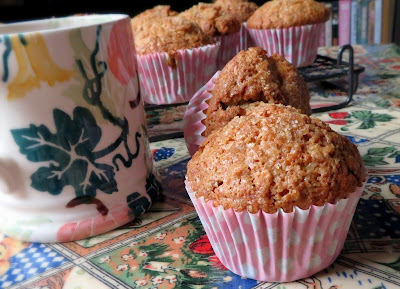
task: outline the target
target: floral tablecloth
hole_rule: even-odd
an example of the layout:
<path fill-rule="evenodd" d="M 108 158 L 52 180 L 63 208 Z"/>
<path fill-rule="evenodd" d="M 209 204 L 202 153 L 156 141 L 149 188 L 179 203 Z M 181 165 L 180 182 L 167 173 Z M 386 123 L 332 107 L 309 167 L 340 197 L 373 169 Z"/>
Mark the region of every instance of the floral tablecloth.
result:
<path fill-rule="evenodd" d="M 183 137 L 151 143 L 155 164 L 161 174 L 164 190 L 160 200 L 152 206 L 150 210 L 138 219 L 118 229 L 103 235 L 75 242 L 51 244 L 23 243 L 0 235 L 0 288 L 82 289 L 131 288 L 267 288 L 285 289 L 298 288 L 310 289 L 367 288 L 371 289 L 400 288 L 400 48 L 394 45 L 364 47 L 355 45 L 356 62 L 367 69 L 360 77 L 360 83 L 353 103 L 344 109 L 314 115 L 331 124 L 333 129 L 345 135 L 358 146 L 370 176 L 356 211 L 344 248 L 337 260 L 328 268 L 309 278 L 289 283 L 267 283 L 243 278 L 227 270 L 216 257 L 183 185 L 187 163 L 190 158 Z M 150 133 L 156 135 L 173 131 L 182 131 L 185 106 L 153 110 L 147 114 Z M 312 105 L 317 106 L 340 101 L 345 93 L 317 84 L 312 84 Z M 337 47 L 322 49 L 318 53 L 336 57 Z"/>

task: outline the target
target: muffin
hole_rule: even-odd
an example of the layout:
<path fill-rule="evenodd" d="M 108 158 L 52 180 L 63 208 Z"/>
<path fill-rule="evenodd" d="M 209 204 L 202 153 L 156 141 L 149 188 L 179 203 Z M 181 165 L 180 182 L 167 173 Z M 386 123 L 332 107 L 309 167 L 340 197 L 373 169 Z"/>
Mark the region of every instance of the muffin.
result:
<path fill-rule="evenodd" d="M 219 55 L 217 61 L 217 69 L 221 68 L 240 50 L 240 37 L 241 21 L 239 21 L 235 15 L 225 12 L 222 6 L 213 4 L 200 2 L 180 14 L 180 16 L 196 22 L 206 34 L 216 38 L 221 43 Z"/>
<path fill-rule="evenodd" d="M 311 24 L 323 23 L 329 20 L 330 15 L 330 11 L 324 4 L 311 0 L 275 0 L 264 3 L 248 20 L 247 25 L 248 27 L 254 29 L 263 29 L 286 28 Z"/>
<path fill-rule="evenodd" d="M 347 234 L 356 205 L 361 195 L 363 184 L 367 175 L 360 155 L 356 147 L 345 137 L 331 130 L 329 126 L 318 119 L 310 117 L 293 108 L 279 104 L 267 104 L 260 101 L 249 105 L 246 115 L 233 118 L 227 125 L 216 130 L 209 135 L 189 162 L 187 168 L 186 187 L 216 254 L 227 268 L 239 275 L 263 281 L 275 281 L 286 282 L 308 277 L 325 268 L 333 262 L 340 252 Z"/>
<path fill-rule="evenodd" d="M 271 53 L 277 53 L 282 55 L 289 61 L 298 67 L 312 64 L 316 58 L 320 35 L 324 27 L 324 23 L 330 18 L 330 10 L 321 3 L 313 0 L 273 0 L 266 3 L 256 10 L 252 16 L 247 20 L 247 30 L 253 44 L 265 48 Z"/>
<path fill-rule="evenodd" d="M 275 213 L 280 207 L 286 212 L 292 212 L 295 205 L 304 210 L 313 205 L 321 206 L 327 203 L 334 203 L 355 191 L 356 187 L 361 186 L 365 175 L 365 170 L 356 146 L 345 137 L 331 130 L 329 126 L 318 119 L 306 116 L 294 108 L 281 105 L 273 105 L 257 102 L 248 106 L 246 115 L 234 118 L 225 126 L 213 132 L 202 144 L 199 150 L 188 163 L 188 179 L 197 197 L 204 197 L 206 201 L 213 200 L 215 206 L 222 205 L 225 209 L 232 208 L 238 212 L 246 210 L 253 214 L 261 210 L 267 213 Z"/>
<path fill-rule="evenodd" d="M 178 50 L 187 49 L 191 49 L 215 43 L 215 39 L 204 33 L 196 23 L 187 19 L 180 17 L 164 17 L 162 18 L 155 18 L 141 25 L 141 30 L 135 34 L 134 41 L 137 54 L 142 55 L 163 52 L 167 52 L 169 56 L 169 64 L 174 67 L 176 67 L 176 54 Z"/>
<path fill-rule="evenodd" d="M 310 100 L 310 95 L 306 83 L 293 65 L 286 61 L 282 56 L 275 54 L 269 57 L 266 51 L 259 47 L 252 47 L 246 51 L 242 51 L 235 56 L 223 69 L 216 80 L 214 88 L 211 92 L 212 96 L 208 103 L 209 106 L 206 111 L 206 117 L 203 122 L 206 127 L 206 129 L 203 135 L 207 136 L 214 130 L 227 124 L 230 120 L 236 116 L 246 114 L 246 104 L 253 102 L 260 101 L 271 103 L 279 103 L 292 106 L 300 109 L 302 113 L 311 115 Z"/>
<path fill-rule="evenodd" d="M 248 43 L 248 37 L 246 28 L 245 23 L 250 16 L 258 9 L 258 4 L 244 0 L 217 0 L 214 5 L 219 5 L 222 9 L 224 11 L 229 14 L 233 15 L 238 21 L 242 23 L 240 31 L 240 40 L 239 49 L 235 53 L 235 55 L 238 51 L 245 50 L 250 46 Z M 229 61 L 234 55 L 228 55 L 222 62 L 221 67 Z"/>
<path fill-rule="evenodd" d="M 199 24 L 204 33 L 211 36 L 217 36 L 231 34 L 239 31 L 240 27 L 240 22 L 236 18 L 229 14 L 223 11 L 220 6 L 212 4 L 200 2 L 180 14 L 180 16 L 191 20 Z"/>
<path fill-rule="evenodd" d="M 220 6 L 222 10 L 229 14 L 233 15 L 238 21 L 242 23 L 247 21 L 250 16 L 258 9 L 258 5 L 256 3 L 247 1 L 245 0 L 217 0 L 214 4 Z"/>
<path fill-rule="evenodd" d="M 143 97 L 146 103 L 157 104 L 184 103 L 188 101 L 193 95 L 216 71 L 216 61 L 219 48 L 219 44 L 211 37 L 205 34 L 195 22 L 182 17 L 175 16 L 173 17 L 152 18 L 151 20 L 141 24 L 141 29 L 135 33 L 134 38 L 135 45 L 138 58 L 138 69 L 141 91 Z"/>
<path fill-rule="evenodd" d="M 157 19 L 171 16 L 175 16 L 179 13 L 171 9 L 170 5 L 159 5 L 149 9 L 148 9 L 132 18 L 131 20 L 131 24 L 132 30 L 134 34 L 137 32 L 141 31 L 142 27 L 142 25 L 147 23 L 153 19 Z"/>

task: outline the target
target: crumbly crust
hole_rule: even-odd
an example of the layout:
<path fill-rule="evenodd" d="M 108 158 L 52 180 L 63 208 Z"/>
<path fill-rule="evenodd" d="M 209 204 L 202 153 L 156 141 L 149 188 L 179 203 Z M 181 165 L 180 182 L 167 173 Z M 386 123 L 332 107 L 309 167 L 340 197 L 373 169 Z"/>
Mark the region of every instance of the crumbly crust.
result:
<path fill-rule="evenodd" d="M 313 0 L 273 0 L 266 3 L 256 10 L 252 16 L 248 19 L 247 24 L 248 27 L 254 29 L 262 29 L 285 28 L 326 22 L 330 16 L 330 10 L 323 4 Z"/>
<path fill-rule="evenodd" d="M 247 1 L 245 0 L 217 0 L 214 4 L 221 6 L 222 10 L 235 17 L 238 21 L 242 23 L 247 21 L 248 18 L 258 9 L 258 5 L 256 3 Z"/>
<path fill-rule="evenodd" d="M 203 33 L 199 26 L 194 22 L 182 17 L 176 16 L 174 17 L 168 17 L 156 19 L 153 19 L 144 24 L 141 31 L 135 34 L 134 40 L 137 54 L 147 54 L 163 52 L 167 52 L 172 60 L 175 58 L 177 50 L 184 49 L 191 49 L 206 45 L 215 43 L 215 40 L 211 37 Z M 172 67 L 175 62 L 172 61 Z"/>
<path fill-rule="evenodd" d="M 345 198 L 364 182 L 367 175 L 360 155 L 356 146 L 345 137 L 335 132 L 326 124 L 320 120 L 300 113 L 296 109 L 287 106 L 257 102 L 249 106 L 247 115 L 236 117 L 225 126 L 215 131 L 205 140 L 189 162 L 187 168 L 187 178 L 197 197 L 204 197 L 206 201 L 212 200 L 215 207 L 222 205 L 226 209 L 231 208 L 238 212 L 245 210 L 255 214 L 261 210 L 267 213 L 275 213 L 280 207 L 286 212 L 291 212 L 295 206 L 305 210 L 311 205 L 321 206 Z"/>
<path fill-rule="evenodd" d="M 171 9 L 170 5 L 159 5 L 149 9 L 148 9 L 137 15 L 131 19 L 131 22 L 132 30 L 134 34 L 137 32 L 141 31 L 143 25 L 152 19 L 162 18 L 171 16 L 175 16 L 179 13 Z"/>
<path fill-rule="evenodd" d="M 246 114 L 246 104 L 258 101 L 262 101 L 268 103 L 279 103 L 292 106 L 300 109 L 305 114 L 311 114 L 310 101 L 310 95 L 306 83 L 300 75 L 295 67 L 279 55 L 275 55 L 268 57 L 266 51 L 259 47 L 253 47 L 245 51 L 239 52 L 224 68 L 216 80 L 211 99 L 207 102 L 209 106 L 206 111 L 206 117 L 202 122 L 207 127 L 203 135 L 207 136 L 214 130 L 227 124 L 234 117 Z"/>
<path fill-rule="evenodd" d="M 240 31 L 241 22 L 233 16 L 225 12 L 221 8 L 221 6 L 213 4 L 200 2 L 198 5 L 195 5 L 180 14 L 180 16 L 184 17 L 193 21 L 199 24 L 204 33 L 211 36 L 215 36 L 231 34 Z"/>

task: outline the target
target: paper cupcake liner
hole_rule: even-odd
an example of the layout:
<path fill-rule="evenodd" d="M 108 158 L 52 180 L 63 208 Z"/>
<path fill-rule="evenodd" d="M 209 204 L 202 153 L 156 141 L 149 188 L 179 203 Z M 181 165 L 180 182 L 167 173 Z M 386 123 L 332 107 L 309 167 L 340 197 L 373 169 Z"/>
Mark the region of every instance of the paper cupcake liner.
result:
<path fill-rule="evenodd" d="M 320 36 L 324 28 L 324 23 L 316 24 L 279 29 L 254 29 L 246 28 L 250 39 L 255 46 L 259 46 L 267 50 L 269 55 L 274 54 L 279 54 L 285 57 L 290 62 L 297 67 L 306 66 L 312 64 L 316 58 L 318 49 Z"/>
<path fill-rule="evenodd" d="M 185 112 L 184 119 L 184 136 L 187 148 L 191 156 L 197 151 L 200 145 L 206 138 L 202 134 L 206 127 L 201 121 L 207 117 L 203 111 L 207 109 L 208 105 L 206 101 L 212 97 L 211 92 L 214 88 L 214 83 L 218 76 L 221 71 L 217 71 L 214 75 L 190 100 Z"/>
<path fill-rule="evenodd" d="M 262 281 L 275 282 L 286 282 L 308 277 L 322 270 L 332 264 L 341 251 L 349 229 L 356 206 L 363 191 L 363 187 L 357 188 L 355 192 L 350 194 L 347 199 L 341 199 L 335 204 L 326 204 L 320 207 L 312 205 L 309 209 L 305 210 L 297 208 L 291 213 L 286 213 L 281 210 L 273 214 L 269 214 L 262 212 L 251 214 L 246 211 L 238 213 L 231 209 L 225 210 L 222 206 L 214 207 L 211 201 L 205 202 L 203 197 L 197 199 L 187 180 L 186 189 L 193 203 L 213 248 L 223 265 L 236 274 L 245 277 Z"/>
<path fill-rule="evenodd" d="M 169 57 L 166 52 L 160 53 L 141 55 L 137 55 L 138 65 L 138 72 L 141 95 L 146 103 L 159 105 L 164 104 L 181 103 L 188 102 L 198 89 L 202 87 L 217 70 L 216 64 L 220 43 L 204 46 L 198 48 L 190 49 L 178 50 L 177 55 L 177 67 L 174 68 L 166 64 Z"/>
<path fill-rule="evenodd" d="M 221 43 L 217 58 L 217 70 L 220 70 L 240 51 L 241 35 L 242 37 L 240 29 L 238 32 L 227 35 L 217 36 L 214 38 Z"/>
<path fill-rule="evenodd" d="M 248 48 L 253 46 L 249 40 L 248 31 L 247 33 L 246 24 L 245 22 L 241 24 L 240 33 L 240 47 L 239 51 L 244 50 L 245 52 Z"/>

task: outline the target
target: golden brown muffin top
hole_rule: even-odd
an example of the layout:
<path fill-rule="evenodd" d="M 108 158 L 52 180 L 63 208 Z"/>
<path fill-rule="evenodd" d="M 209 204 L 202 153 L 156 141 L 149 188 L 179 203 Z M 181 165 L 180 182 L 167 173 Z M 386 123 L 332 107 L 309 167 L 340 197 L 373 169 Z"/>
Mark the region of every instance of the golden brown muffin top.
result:
<path fill-rule="evenodd" d="M 234 16 L 240 22 L 246 22 L 249 17 L 258 9 L 258 5 L 256 3 L 247 1 L 248 0 L 216 0 L 215 5 L 221 6 L 222 10 Z"/>
<path fill-rule="evenodd" d="M 184 49 L 191 49 L 206 45 L 215 43 L 215 40 L 211 37 L 203 33 L 199 26 L 194 22 L 182 17 L 177 16 L 175 17 L 168 17 L 156 19 L 153 19 L 142 26 L 142 30 L 135 34 L 134 40 L 137 54 L 148 54 L 162 52 L 166 52 L 173 58 L 177 50 Z"/>
<path fill-rule="evenodd" d="M 199 2 L 198 5 L 195 5 L 180 14 L 180 16 L 184 17 L 193 21 L 199 24 L 204 33 L 213 36 L 225 35 L 234 33 L 240 30 L 241 22 L 233 16 L 223 11 L 220 6 L 212 4 Z"/>
<path fill-rule="evenodd" d="M 306 84 L 296 68 L 283 57 L 279 55 L 273 55 L 268 57 L 266 51 L 259 47 L 252 47 L 245 51 L 241 51 L 230 61 L 226 65 L 216 80 L 211 99 L 208 102 L 209 107 L 207 108 L 206 117 L 203 121 L 206 129 L 203 135 L 207 136 L 215 129 L 225 125 L 234 117 L 238 115 L 243 115 L 247 112 L 244 104 L 259 101 L 270 103 L 279 103 L 292 106 L 299 109 L 306 114 L 311 114 L 310 101 L 310 95 Z"/>
<path fill-rule="evenodd" d="M 247 24 L 248 27 L 254 29 L 262 29 L 285 28 L 326 22 L 330 16 L 330 10 L 324 4 L 311 0 L 273 0 L 266 3 L 256 10 L 252 16 L 248 19 Z"/>
<path fill-rule="evenodd" d="M 131 21 L 132 31 L 135 33 L 141 30 L 142 25 L 154 18 L 160 18 L 179 15 L 177 14 L 179 13 L 171 9 L 170 5 L 159 5 L 149 9 L 148 9 L 137 15 L 131 19 Z"/>
<path fill-rule="evenodd" d="M 320 120 L 300 113 L 296 109 L 287 106 L 258 102 L 250 105 L 246 116 L 236 117 L 225 126 L 215 131 L 205 140 L 189 162 L 187 168 L 187 179 L 197 197 L 204 197 L 206 201 L 212 200 L 215 207 L 221 205 L 226 209 L 231 208 L 238 212 L 245 210 L 255 214 L 261 210 L 267 213 L 275 213 L 280 207 L 286 212 L 291 212 L 295 206 L 305 210 L 311 205 L 321 206 L 327 203 L 333 203 L 346 197 L 365 181 L 367 175 L 360 155 L 356 146 L 345 137 L 335 132 L 326 124 Z"/>

